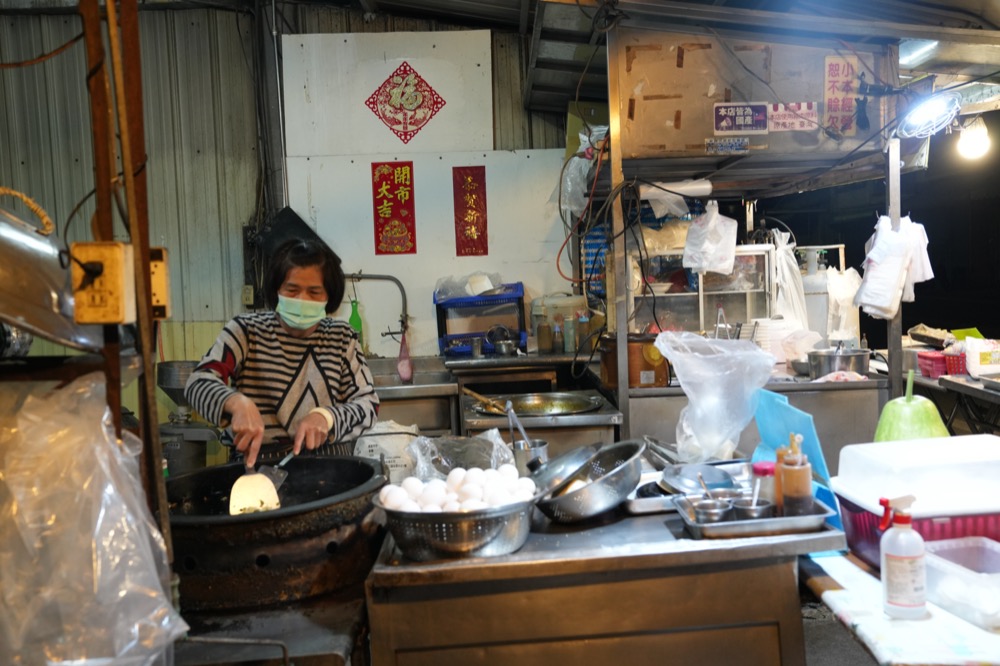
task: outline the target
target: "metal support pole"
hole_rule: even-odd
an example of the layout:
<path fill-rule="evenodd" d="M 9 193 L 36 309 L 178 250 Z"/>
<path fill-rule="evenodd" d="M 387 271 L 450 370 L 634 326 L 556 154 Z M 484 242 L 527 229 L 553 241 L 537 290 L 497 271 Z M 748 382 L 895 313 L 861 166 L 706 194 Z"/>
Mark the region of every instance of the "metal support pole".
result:
<path fill-rule="evenodd" d="M 903 393 L 902 366 L 902 304 L 901 302 L 894 317 L 887 322 L 888 378 L 890 399 L 900 397 Z M 888 140 L 887 161 L 887 208 L 893 230 L 898 230 L 900 226 L 900 178 L 901 168 L 899 139 L 894 136 Z"/>
<path fill-rule="evenodd" d="M 618 410 L 622 412 L 623 418 L 621 429 L 622 438 L 630 438 L 628 338 L 629 325 L 626 289 L 626 274 L 627 260 L 625 252 L 625 223 L 622 203 L 612 201 L 612 264 L 606 272 L 608 308 L 607 318 L 609 331 L 615 331 L 616 341 Z M 623 165 L 621 151 L 621 124 L 618 39 L 618 31 L 612 30 L 607 33 L 610 137 L 610 168 L 612 193 L 619 190 L 624 181 Z"/>

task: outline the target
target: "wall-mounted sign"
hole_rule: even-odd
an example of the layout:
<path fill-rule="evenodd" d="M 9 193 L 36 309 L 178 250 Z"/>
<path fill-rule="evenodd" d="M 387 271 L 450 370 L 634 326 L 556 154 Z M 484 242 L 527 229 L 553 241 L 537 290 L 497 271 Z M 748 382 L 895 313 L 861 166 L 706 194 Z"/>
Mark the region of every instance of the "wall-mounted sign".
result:
<path fill-rule="evenodd" d="M 714 134 L 719 135 L 739 135 L 766 134 L 768 130 L 768 105 L 764 103 L 718 103 L 713 105 L 714 113 Z"/>
<path fill-rule="evenodd" d="M 368 107 L 404 144 L 409 142 L 434 116 L 445 105 L 445 101 L 405 60 L 371 95 L 365 103 Z"/>
<path fill-rule="evenodd" d="M 819 120 L 818 103 L 812 102 L 800 102 L 796 103 L 776 103 L 768 106 L 768 124 L 770 132 L 816 130 L 821 126 Z"/>
<path fill-rule="evenodd" d="M 375 255 L 392 254 L 416 254 L 413 175 L 413 161 L 404 162 L 372 162 L 372 179 L 375 249 Z"/>
<path fill-rule="evenodd" d="M 705 138 L 705 153 L 709 155 L 720 155 L 743 154 L 749 153 L 749 137 L 726 137 L 722 138 Z"/>
<path fill-rule="evenodd" d="M 469 167 L 452 167 L 455 226 L 456 256 L 488 256 L 488 243 L 487 208 L 485 174 L 485 166 L 473 166 Z"/>
<path fill-rule="evenodd" d="M 858 71 L 858 58 L 854 56 L 826 56 L 825 61 L 824 88 L 824 108 L 823 125 L 845 136 L 855 136 L 857 127 L 855 120 Z"/>

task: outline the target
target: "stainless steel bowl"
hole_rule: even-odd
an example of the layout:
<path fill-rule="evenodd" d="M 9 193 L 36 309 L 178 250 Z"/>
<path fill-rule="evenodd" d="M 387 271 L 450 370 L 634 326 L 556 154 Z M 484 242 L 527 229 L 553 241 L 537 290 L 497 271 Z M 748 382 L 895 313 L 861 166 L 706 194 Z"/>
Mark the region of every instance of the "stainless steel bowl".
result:
<path fill-rule="evenodd" d="M 638 485 L 641 475 L 641 457 L 646 445 L 643 441 L 627 440 L 601 448 L 580 468 L 549 494 L 538 501 L 537 507 L 554 522 L 571 523 L 587 519 L 620 505 Z"/>
<path fill-rule="evenodd" d="M 852 371 L 864 376 L 868 375 L 870 354 L 868 349 L 847 349 L 836 348 L 823 350 L 814 350 L 808 352 L 810 379 L 816 379 L 836 371 Z"/>

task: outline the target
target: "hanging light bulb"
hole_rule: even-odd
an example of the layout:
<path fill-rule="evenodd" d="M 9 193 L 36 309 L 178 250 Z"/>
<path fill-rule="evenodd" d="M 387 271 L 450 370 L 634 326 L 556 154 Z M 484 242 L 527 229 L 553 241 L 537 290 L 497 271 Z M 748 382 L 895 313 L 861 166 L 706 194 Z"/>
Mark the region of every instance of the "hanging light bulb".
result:
<path fill-rule="evenodd" d="M 990 140 L 986 124 L 981 116 L 978 116 L 961 129 L 961 133 L 957 144 L 957 148 L 959 155 L 966 159 L 972 160 L 982 158 L 990 148 Z"/>

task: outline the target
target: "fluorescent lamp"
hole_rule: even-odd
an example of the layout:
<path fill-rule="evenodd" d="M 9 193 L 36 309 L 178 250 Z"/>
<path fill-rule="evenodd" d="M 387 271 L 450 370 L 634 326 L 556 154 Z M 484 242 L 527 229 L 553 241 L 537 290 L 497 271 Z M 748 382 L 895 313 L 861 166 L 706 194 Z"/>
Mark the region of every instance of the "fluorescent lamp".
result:
<path fill-rule="evenodd" d="M 931 40 L 911 39 L 901 41 L 899 48 L 899 63 L 900 67 L 908 68 L 918 63 L 927 56 L 938 46 L 938 42 Z"/>
<path fill-rule="evenodd" d="M 962 127 L 960 136 L 956 146 L 959 153 L 963 158 L 971 160 L 978 159 L 984 156 L 988 151 L 990 147 L 990 140 L 985 122 L 981 116 L 978 116 L 966 125 Z"/>

